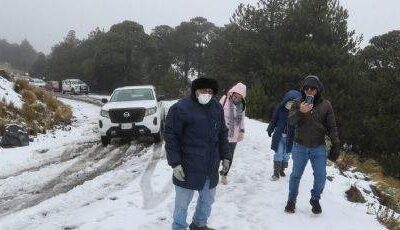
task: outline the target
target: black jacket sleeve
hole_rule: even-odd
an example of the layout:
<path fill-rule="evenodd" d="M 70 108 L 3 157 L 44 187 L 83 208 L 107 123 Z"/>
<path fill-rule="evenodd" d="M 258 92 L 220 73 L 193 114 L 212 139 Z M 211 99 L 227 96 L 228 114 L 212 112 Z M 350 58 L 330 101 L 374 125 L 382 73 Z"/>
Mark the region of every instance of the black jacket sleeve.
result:
<path fill-rule="evenodd" d="M 181 142 L 184 130 L 183 112 L 179 110 L 177 104 L 174 104 L 170 109 L 168 113 L 166 118 L 164 135 L 165 141 L 165 146 L 168 164 L 172 167 L 182 164 L 182 159 Z"/>
<path fill-rule="evenodd" d="M 330 102 L 328 102 L 327 116 L 326 119 L 326 127 L 328 132 L 328 136 L 329 136 L 331 140 L 333 145 L 340 145 L 340 143 L 337 126 L 336 123 L 334 112 L 332 106 Z"/>
<path fill-rule="evenodd" d="M 279 107 L 277 107 L 274 111 L 271 121 L 268 126 L 267 131 L 270 136 L 273 133 L 276 126 L 276 123 L 278 119 L 278 113 Z"/>

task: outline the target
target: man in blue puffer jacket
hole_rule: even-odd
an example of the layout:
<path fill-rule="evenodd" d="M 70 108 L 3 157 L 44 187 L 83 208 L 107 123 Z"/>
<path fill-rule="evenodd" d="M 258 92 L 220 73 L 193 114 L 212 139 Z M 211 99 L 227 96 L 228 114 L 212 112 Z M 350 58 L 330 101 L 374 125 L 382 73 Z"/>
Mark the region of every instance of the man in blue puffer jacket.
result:
<path fill-rule="evenodd" d="M 222 173 L 228 172 L 229 164 L 232 158 L 229 152 L 228 139 L 228 130 L 225 124 L 223 109 L 219 102 L 214 97 L 218 91 L 218 85 L 216 80 L 208 78 L 197 78 L 192 84 L 190 97 L 185 98 L 179 101 L 171 107 L 166 118 L 165 129 L 165 147 L 167 154 L 168 163 L 173 169 L 173 181 L 176 193 L 172 229 L 186 229 L 187 225 L 186 220 L 188 207 L 192 199 L 195 190 L 199 191 L 199 196 L 190 229 L 211 229 L 206 226 L 208 218 L 211 212 L 211 206 L 214 201 L 216 187 L 219 179 L 218 170 L 222 159 Z"/>
<path fill-rule="evenodd" d="M 274 158 L 274 172 L 272 176 L 272 180 L 278 180 L 280 176 L 285 177 L 284 169 L 288 167 L 288 162 L 290 157 L 289 154 L 292 148 L 294 137 L 294 126 L 289 125 L 288 120 L 288 116 L 289 110 L 293 103 L 300 101 L 302 95 L 299 91 L 291 90 L 286 92 L 282 100 L 279 105 L 275 110 L 271 121 L 267 129 L 268 135 L 272 138 L 271 149 L 275 151 Z"/>

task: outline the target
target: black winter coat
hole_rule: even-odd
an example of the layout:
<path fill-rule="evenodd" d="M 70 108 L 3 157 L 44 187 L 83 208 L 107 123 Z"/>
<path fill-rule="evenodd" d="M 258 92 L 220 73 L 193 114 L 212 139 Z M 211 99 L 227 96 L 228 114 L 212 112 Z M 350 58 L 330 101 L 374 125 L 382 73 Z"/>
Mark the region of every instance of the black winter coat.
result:
<path fill-rule="evenodd" d="M 215 187 L 218 183 L 219 177 L 218 171 L 221 159 L 225 159 L 232 160 L 232 156 L 229 152 L 228 145 L 228 130 L 225 123 L 222 106 L 214 97 L 207 105 L 201 105 L 196 98 L 192 96 L 183 99 L 179 101 L 171 107 L 166 118 L 165 129 L 165 145 L 167 156 L 168 164 L 173 167 L 182 164 L 186 179 L 184 182 L 180 181 L 173 177 L 173 183 L 178 186 L 189 189 L 196 190 L 200 190 L 203 188 L 207 178 L 210 178 L 210 189 Z"/>

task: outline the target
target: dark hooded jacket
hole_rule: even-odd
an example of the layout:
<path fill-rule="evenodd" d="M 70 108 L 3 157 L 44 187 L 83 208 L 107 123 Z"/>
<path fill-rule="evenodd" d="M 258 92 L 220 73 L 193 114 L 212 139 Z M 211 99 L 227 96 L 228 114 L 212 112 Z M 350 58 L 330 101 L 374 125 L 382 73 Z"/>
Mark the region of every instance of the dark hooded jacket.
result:
<path fill-rule="evenodd" d="M 217 88 L 208 85 L 202 77 L 193 82 L 191 96 L 180 100 L 171 107 L 166 118 L 164 137 L 165 137 L 165 147 L 167 155 L 168 164 L 173 167 L 181 164 L 184 170 L 185 176 L 185 182 L 180 181 L 173 177 L 173 183 L 178 186 L 189 189 L 196 190 L 200 190 L 203 188 L 207 178 L 210 178 L 210 189 L 216 187 L 219 179 L 219 175 L 218 171 L 221 159 L 226 159 L 231 160 L 232 158 L 228 148 L 228 130 L 225 124 L 223 110 L 221 104 L 213 97 L 208 104 L 204 105 L 200 104 L 195 95 L 195 90 L 201 88 L 211 88 L 216 92 Z"/>
<path fill-rule="evenodd" d="M 279 105 L 275 110 L 271 121 L 267 129 L 267 133 L 273 133 L 271 147 L 276 153 L 278 150 L 279 143 L 281 139 L 283 133 L 287 133 L 286 146 L 286 153 L 290 153 L 292 148 L 294 136 L 294 126 L 288 124 L 288 111 L 285 106 L 286 103 L 291 100 L 294 101 L 300 101 L 301 97 L 301 93 L 296 90 L 291 90 L 286 92 L 282 100 Z"/>
<path fill-rule="evenodd" d="M 333 109 L 330 102 L 327 100 L 323 99 L 322 94 L 324 88 L 321 82 L 317 76 L 310 75 L 305 78 L 303 82 L 301 91 L 302 93 L 302 101 L 306 100 L 305 99 L 304 87 L 311 86 L 317 88 L 317 92 L 313 104 L 313 109 L 307 113 L 300 112 L 300 103 L 296 103 L 289 112 L 289 123 L 295 126 L 295 142 L 296 142 L 304 146 L 312 148 L 321 145 L 325 145 L 325 135 L 327 134 L 330 138 L 333 145 L 339 145 L 340 142 Z"/>

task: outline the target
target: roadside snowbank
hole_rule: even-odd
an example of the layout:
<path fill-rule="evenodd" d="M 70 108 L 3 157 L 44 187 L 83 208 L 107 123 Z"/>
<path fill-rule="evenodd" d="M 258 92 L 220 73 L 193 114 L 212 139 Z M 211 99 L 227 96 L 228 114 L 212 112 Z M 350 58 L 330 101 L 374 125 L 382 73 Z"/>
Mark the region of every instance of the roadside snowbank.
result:
<path fill-rule="evenodd" d="M 11 82 L 0 76 L 0 100 L 2 100 L 4 99 L 7 104 L 8 104 L 12 103 L 16 108 L 21 109 L 23 104 L 22 101 L 22 96 L 14 91 L 14 83 Z"/>

